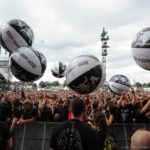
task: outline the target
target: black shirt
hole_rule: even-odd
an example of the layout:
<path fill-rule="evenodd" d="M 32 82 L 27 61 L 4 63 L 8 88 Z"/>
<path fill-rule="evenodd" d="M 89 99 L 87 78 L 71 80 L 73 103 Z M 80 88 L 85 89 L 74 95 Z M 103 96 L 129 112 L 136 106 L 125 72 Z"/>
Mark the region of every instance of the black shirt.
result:
<path fill-rule="evenodd" d="M 41 111 L 41 117 L 40 121 L 52 121 L 52 110 L 48 107 L 43 107 Z"/>
<path fill-rule="evenodd" d="M 105 132 L 103 131 L 98 131 L 96 134 L 98 144 L 99 150 L 103 150 L 104 143 L 106 136 Z"/>
<path fill-rule="evenodd" d="M 99 150 L 106 150 L 107 149 L 112 150 L 116 150 L 116 140 L 113 134 L 108 131 L 104 131 L 100 130 L 102 131 L 97 131 L 96 135 L 97 139 L 98 147 Z"/>
<path fill-rule="evenodd" d="M 68 107 L 66 106 L 61 106 L 60 108 L 59 106 L 60 119 L 60 121 L 64 121 L 68 119 Z"/>
<path fill-rule="evenodd" d="M 7 119 L 11 117 L 11 106 L 10 102 L 2 101 L 0 103 L 0 121 L 7 121 Z"/>
<path fill-rule="evenodd" d="M 97 144 L 95 132 L 90 128 L 90 126 L 78 120 L 69 120 L 71 121 L 67 121 L 57 124 L 54 128 L 54 129 L 52 133 L 50 144 L 50 147 L 54 149 L 55 150 L 62 150 L 62 147 L 64 148 L 64 143 L 67 141 L 64 139 L 71 138 L 70 140 L 74 141 L 72 140 L 74 139 L 70 136 L 72 135 L 71 130 L 69 131 L 70 135 L 63 136 L 61 135 L 65 133 L 65 131 L 69 130 L 70 127 L 71 129 L 72 124 L 73 124 L 76 131 L 76 135 L 78 136 L 78 145 L 76 142 L 73 144 L 83 148 L 79 148 L 75 150 L 97 150 Z M 68 148 L 64 149 L 63 150 L 71 150 Z"/>
<path fill-rule="evenodd" d="M 146 117 L 145 113 L 149 112 L 149 110 L 148 110 L 144 113 L 141 114 L 140 111 L 141 108 L 140 103 L 138 103 L 134 106 L 133 117 L 134 120 L 132 121 L 135 123 L 149 123 L 149 119 Z"/>
<path fill-rule="evenodd" d="M 117 115 L 118 123 L 132 123 L 133 121 L 133 117 L 132 113 L 134 110 L 134 106 L 130 105 L 132 104 L 127 104 L 127 105 L 123 107 L 122 105 L 121 107 L 117 109 Z"/>
<path fill-rule="evenodd" d="M 19 118 L 20 118 L 21 113 L 22 111 L 18 108 L 14 108 L 12 111 L 12 117 Z"/>
<path fill-rule="evenodd" d="M 11 138 L 11 134 L 7 125 L 5 122 L 0 121 L 0 150 L 5 150 L 6 148 L 6 141 Z"/>
<path fill-rule="evenodd" d="M 36 117 L 37 119 L 38 115 L 38 111 L 36 107 L 34 105 L 31 109 L 27 110 L 23 109 L 21 113 L 21 117 L 22 116 L 24 120 L 31 119 L 34 117 Z"/>

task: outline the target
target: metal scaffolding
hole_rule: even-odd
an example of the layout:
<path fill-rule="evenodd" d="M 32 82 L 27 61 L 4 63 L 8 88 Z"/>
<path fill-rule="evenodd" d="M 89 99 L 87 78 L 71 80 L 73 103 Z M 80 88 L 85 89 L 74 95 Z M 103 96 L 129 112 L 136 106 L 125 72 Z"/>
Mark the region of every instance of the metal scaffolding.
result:
<path fill-rule="evenodd" d="M 8 79 L 7 77 L 8 81 L 11 81 L 12 79 L 12 75 L 9 68 L 9 56 L 10 56 L 4 49 L 5 53 L 1 54 L 2 49 L 3 50 L 0 46 L 0 69 L 1 67 L 4 71 L 6 75 L 7 74 Z"/>
<path fill-rule="evenodd" d="M 101 37 L 102 47 L 101 45 L 102 51 L 102 61 L 104 68 L 105 73 L 104 82 L 104 88 L 106 85 L 106 57 L 108 54 L 107 50 L 109 47 L 107 43 L 108 39 L 109 41 L 109 36 L 107 35 L 108 33 L 109 32 L 104 29 L 106 28 L 103 28 L 103 30 L 100 36 Z"/>

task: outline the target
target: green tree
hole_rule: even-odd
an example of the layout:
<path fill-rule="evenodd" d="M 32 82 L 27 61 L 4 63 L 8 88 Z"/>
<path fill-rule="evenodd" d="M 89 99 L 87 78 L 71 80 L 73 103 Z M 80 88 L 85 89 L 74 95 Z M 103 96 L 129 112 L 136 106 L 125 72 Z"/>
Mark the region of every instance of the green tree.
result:
<path fill-rule="evenodd" d="M 142 84 L 140 82 L 136 82 L 135 85 L 137 88 L 142 88 Z"/>
<path fill-rule="evenodd" d="M 59 81 L 55 81 L 51 83 L 53 87 L 54 86 L 59 86 L 60 85 Z"/>
<path fill-rule="evenodd" d="M 150 87 L 150 82 L 148 82 L 147 85 L 147 87 Z"/>
<path fill-rule="evenodd" d="M 37 89 L 37 84 L 36 83 L 32 83 L 34 84 L 32 85 L 34 89 Z"/>
<path fill-rule="evenodd" d="M 63 87 L 66 87 L 67 86 L 66 81 L 66 79 L 63 84 Z"/>
<path fill-rule="evenodd" d="M 45 88 L 46 87 L 46 83 L 43 81 L 42 80 L 39 84 L 39 85 L 41 88 Z"/>
<path fill-rule="evenodd" d="M 45 81 L 46 87 L 50 87 L 49 88 L 51 87 L 51 82 L 49 81 Z"/>
<path fill-rule="evenodd" d="M 148 84 L 146 83 L 144 83 L 143 82 L 142 87 L 147 88 L 148 86 Z"/>

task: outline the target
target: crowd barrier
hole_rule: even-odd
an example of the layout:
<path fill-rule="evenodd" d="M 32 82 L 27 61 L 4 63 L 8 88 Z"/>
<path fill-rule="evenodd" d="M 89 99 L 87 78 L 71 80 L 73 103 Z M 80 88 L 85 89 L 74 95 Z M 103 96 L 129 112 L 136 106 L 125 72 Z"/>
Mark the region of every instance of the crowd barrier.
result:
<path fill-rule="evenodd" d="M 52 131 L 55 124 L 56 123 L 43 122 L 39 122 L 31 125 L 27 125 L 21 126 L 16 128 L 13 134 L 14 143 L 14 147 L 13 150 L 49 150 L 49 144 L 51 136 Z M 142 128 L 149 130 L 150 130 L 150 125 L 148 124 L 115 124 L 108 129 L 115 135 L 117 142 L 117 149 L 120 150 L 126 150 L 130 149 L 130 140 L 131 136 L 137 129 Z"/>

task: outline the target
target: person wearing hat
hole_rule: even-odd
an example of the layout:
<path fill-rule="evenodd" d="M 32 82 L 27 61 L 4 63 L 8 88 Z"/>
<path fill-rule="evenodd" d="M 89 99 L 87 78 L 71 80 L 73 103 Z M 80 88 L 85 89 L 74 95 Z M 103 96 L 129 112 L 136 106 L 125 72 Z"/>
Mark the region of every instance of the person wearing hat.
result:
<path fill-rule="evenodd" d="M 38 112 L 37 108 L 33 105 L 32 101 L 27 99 L 27 101 L 26 99 L 23 103 L 22 102 L 23 106 L 20 118 L 17 122 L 17 125 L 21 125 L 33 123 L 37 120 L 38 116 Z"/>

